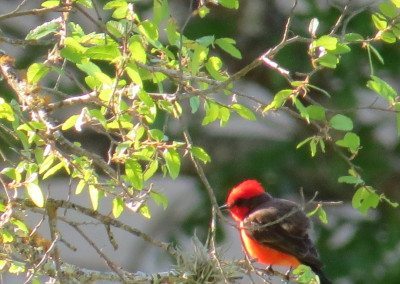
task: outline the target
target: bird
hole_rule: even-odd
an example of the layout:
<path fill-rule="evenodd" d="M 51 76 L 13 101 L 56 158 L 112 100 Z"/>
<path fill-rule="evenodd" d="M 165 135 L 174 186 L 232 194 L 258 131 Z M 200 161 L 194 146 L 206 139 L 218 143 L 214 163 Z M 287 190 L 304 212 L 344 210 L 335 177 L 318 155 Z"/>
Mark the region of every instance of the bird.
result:
<path fill-rule="evenodd" d="M 315 246 L 311 240 L 308 233 L 310 226 L 310 221 L 299 205 L 294 202 L 283 199 L 275 198 L 266 192 L 261 184 L 256 180 L 249 179 L 242 182 L 231 189 L 227 196 L 226 203 L 219 208 L 229 210 L 232 217 L 239 225 L 237 226 L 239 230 L 242 243 L 248 257 L 268 266 L 285 266 L 291 269 L 296 267 L 301 264 L 309 266 L 319 278 L 321 284 L 327 284 L 332 283 L 325 275 L 322 270 L 323 266 Z"/>

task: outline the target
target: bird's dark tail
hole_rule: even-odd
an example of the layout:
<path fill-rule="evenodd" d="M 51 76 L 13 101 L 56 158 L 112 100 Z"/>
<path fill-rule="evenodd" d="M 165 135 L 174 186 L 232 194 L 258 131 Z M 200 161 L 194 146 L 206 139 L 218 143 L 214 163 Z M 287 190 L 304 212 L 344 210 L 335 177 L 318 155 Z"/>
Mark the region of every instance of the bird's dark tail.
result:
<path fill-rule="evenodd" d="M 332 284 L 332 281 L 328 279 L 322 270 L 318 268 L 312 267 L 311 267 L 315 274 L 318 275 L 319 279 L 321 284 Z"/>

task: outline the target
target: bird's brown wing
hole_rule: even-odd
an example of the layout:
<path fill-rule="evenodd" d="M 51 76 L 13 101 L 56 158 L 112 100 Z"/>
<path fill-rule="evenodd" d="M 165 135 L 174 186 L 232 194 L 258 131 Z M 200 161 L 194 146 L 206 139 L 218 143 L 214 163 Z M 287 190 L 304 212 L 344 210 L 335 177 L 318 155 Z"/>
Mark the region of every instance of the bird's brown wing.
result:
<path fill-rule="evenodd" d="M 309 219 L 299 207 L 291 201 L 279 199 L 273 199 L 256 208 L 243 220 L 243 225 L 246 229 L 248 235 L 257 241 L 277 250 L 294 256 L 302 263 L 316 269 L 321 269 L 322 265 L 315 247 L 310 239 L 308 234 L 309 224 Z M 272 225 L 265 225 L 275 221 L 281 218 L 284 218 L 277 223 Z"/>

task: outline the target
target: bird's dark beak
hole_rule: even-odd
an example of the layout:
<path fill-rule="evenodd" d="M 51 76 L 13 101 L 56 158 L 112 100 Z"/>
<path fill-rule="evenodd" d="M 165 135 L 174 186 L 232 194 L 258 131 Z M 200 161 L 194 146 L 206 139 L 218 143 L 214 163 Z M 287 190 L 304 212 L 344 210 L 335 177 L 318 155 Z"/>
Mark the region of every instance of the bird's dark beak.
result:
<path fill-rule="evenodd" d="M 222 211 L 223 210 L 227 210 L 231 207 L 227 204 L 225 204 L 221 206 L 218 208 Z"/>

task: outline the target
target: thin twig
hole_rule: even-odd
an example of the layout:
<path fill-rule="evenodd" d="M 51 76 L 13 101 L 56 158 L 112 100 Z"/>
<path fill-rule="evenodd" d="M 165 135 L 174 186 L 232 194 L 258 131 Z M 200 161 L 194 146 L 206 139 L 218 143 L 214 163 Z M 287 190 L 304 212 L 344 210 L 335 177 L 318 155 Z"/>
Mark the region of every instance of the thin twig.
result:
<path fill-rule="evenodd" d="M 72 223 L 67 223 L 76 230 L 86 241 L 87 242 L 94 248 L 97 253 L 106 263 L 110 268 L 112 270 L 118 275 L 119 275 L 120 279 L 125 283 L 127 280 L 125 277 L 123 270 L 111 261 L 101 250 L 82 230 L 76 225 Z"/>
<path fill-rule="evenodd" d="M 39 15 L 51 12 L 65 12 L 70 10 L 72 8 L 65 6 L 57 6 L 55 7 L 46 8 L 34 9 L 25 11 L 15 12 L 11 12 L 6 14 L 0 15 L 0 21 L 11 18 L 19 17 L 23 16 L 34 15 Z"/>

